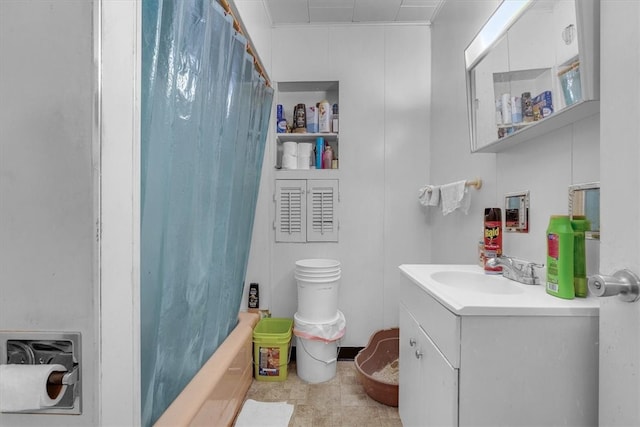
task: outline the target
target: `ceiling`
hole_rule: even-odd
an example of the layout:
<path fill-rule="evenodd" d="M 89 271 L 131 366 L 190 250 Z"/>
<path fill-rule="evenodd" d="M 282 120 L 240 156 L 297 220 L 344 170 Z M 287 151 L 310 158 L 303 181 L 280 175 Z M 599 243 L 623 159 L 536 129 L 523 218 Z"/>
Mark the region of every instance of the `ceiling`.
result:
<path fill-rule="evenodd" d="M 434 18 L 444 0 L 262 0 L 274 26 L 282 25 L 303 24 L 352 23 L 368 23 L 417 22 L 430 23 Z"/>

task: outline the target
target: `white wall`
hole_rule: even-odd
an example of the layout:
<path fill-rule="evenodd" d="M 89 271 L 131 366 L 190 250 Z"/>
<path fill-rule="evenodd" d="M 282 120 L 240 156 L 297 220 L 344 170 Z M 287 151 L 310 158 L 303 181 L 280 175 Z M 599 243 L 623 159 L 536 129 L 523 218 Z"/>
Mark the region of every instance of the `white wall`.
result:
<path fill-rule="evenodd" d="M 97 370 L 97 257 L 96 223 L 97 202 L 93 128 L 94 120 L 95 82 L 93 25 L 94 7 L 92 1 L 0 2 L 0 193 L 0 329 L 20 331 L 79 331 L 82 335 L 82 354 L 83 412 L 81 416 L 0 414 L 0 425 L 96 425 L 98 419 Z"/>
<path fill-rule="evenodd" d="M 253 33 L 265 35 L 265 15 L 256 1 L 236 1 L 243 20 L 265 63 L 270 63 L 269 74 L 273 81 L 338 80 L 340 84 L 340 168 L 339 243 L 293 244 L 274 243 L 273 221 L 274 217 L 273 190 L 274 179 L 287 177 L 273 169 L 275 141 L 269 138 L 265 161 L 246 283 L 259 282 L 261 286 L 261 307 L 269 308 L 274 316 L 292 317 L 297 307 L 297 289 L 293 274 L 296 259 L 330 257 L 339 259 L 342 264 L 342 278 L 339 294 L 339 306 L 347 320 L 347 334 L 341 346 L 364 346 L 374 330 L 398 325 L 397 286 L 400 276 L 397 265 L 408 262 L 427 262 L 429 258 L 429 232 L 425 215 L 417 201 L 417 190 L 428 178 L 430 40 L 429 27 L 417 25 L 404 26 L 386 25 L 279 27 L 271 30 L 271 52 L 264 51 L 266 43 L 257 41 Z"/>
<path fill-rule="evenodd" d="M 432 223 L 432 262 L 437 263 L 475 263 L 477 244 L 482 235 L 483 208 L 493 206 L 504 208 L 504 195 L 510 192 L 530 190 L 531 203 L 530 214 L 530 230 L 529 234 L 504 233 L 504 254 L 544 263 L 546 254 L 545 232 L 550 214 L 566 214 L 568 185 L 599 180 L 599 114 L 529 141 L 499 154 L 470 154 L 467 118 L 463 51 L 500 2 L 496 1 L 471 2 L 460 0 L 447 0 L 432 27 L 432 60 L 435 65 L 432 71 L 432 76 L 431 181 L 438 183 L 477 177 L 483 178 L 483 189 L 472 193 L 472 207 L 468 216 L 456 212 L 446 217 L 434 216 Z"/>

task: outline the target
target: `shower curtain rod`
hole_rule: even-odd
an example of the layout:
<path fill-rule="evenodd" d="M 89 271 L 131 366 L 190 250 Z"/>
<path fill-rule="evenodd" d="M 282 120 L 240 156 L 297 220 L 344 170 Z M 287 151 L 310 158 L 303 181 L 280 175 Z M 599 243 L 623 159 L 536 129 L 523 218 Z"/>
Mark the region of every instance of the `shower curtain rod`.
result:
<path fill-rule="evenodd" d="M 234 24 L 234 29 L 241 34 L 247 39 L 247 51 L 253 58 L 254 65 L 257 71 L 265 80 L 267 86 L 271 87 L 271 82 L 265 71 L 261 61 L 253 46 L 253 43 L 248 35 L 241 20 L 236 17 L 239 16 L 234 6 L 233 9 L 231 5 L 227 0 L 218 0 L 218 3 L 222 6 L 226 13 L 230 14 L 233 18 Z"/>

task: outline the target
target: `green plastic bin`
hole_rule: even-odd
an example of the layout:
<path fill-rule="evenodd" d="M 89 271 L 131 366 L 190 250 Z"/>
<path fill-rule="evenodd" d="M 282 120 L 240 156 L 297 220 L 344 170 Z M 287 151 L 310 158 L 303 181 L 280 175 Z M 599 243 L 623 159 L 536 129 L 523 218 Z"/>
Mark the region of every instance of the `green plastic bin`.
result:
<path fill-rule="evenodd" d="M 287 367 L 289 362 L 291 342 L 293 323 L 293 319 L 285 318 L 263 318 L 258 323 L 253 332 L 254 356 L 254 375 L 257 381 L 284 381 L 287 377 Z"/>

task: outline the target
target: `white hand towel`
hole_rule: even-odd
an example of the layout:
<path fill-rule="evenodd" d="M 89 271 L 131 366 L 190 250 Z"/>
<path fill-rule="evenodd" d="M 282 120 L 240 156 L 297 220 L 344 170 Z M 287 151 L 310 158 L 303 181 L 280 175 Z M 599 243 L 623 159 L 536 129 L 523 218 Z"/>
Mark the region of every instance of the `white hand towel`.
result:
<path fill-rule="evenodd" d="M 419 196 L 418 196 L 420 203 L 424 206 L 438 206 L 440 199 L 440 186 L 429 185 L 425 185 L 425 186 L 419 189 Z"/>
<path fill-rule="evenodd" d="M 447 215 L 457 209 L 459 209 L 467 215 L 470 205 L 470 196 L 466 184 L 466 180 L 460 181 L 448 184 L 442 185 L 440 189 L 440 196 L 442 200 L 442 207 L 443 215 Z"/>

